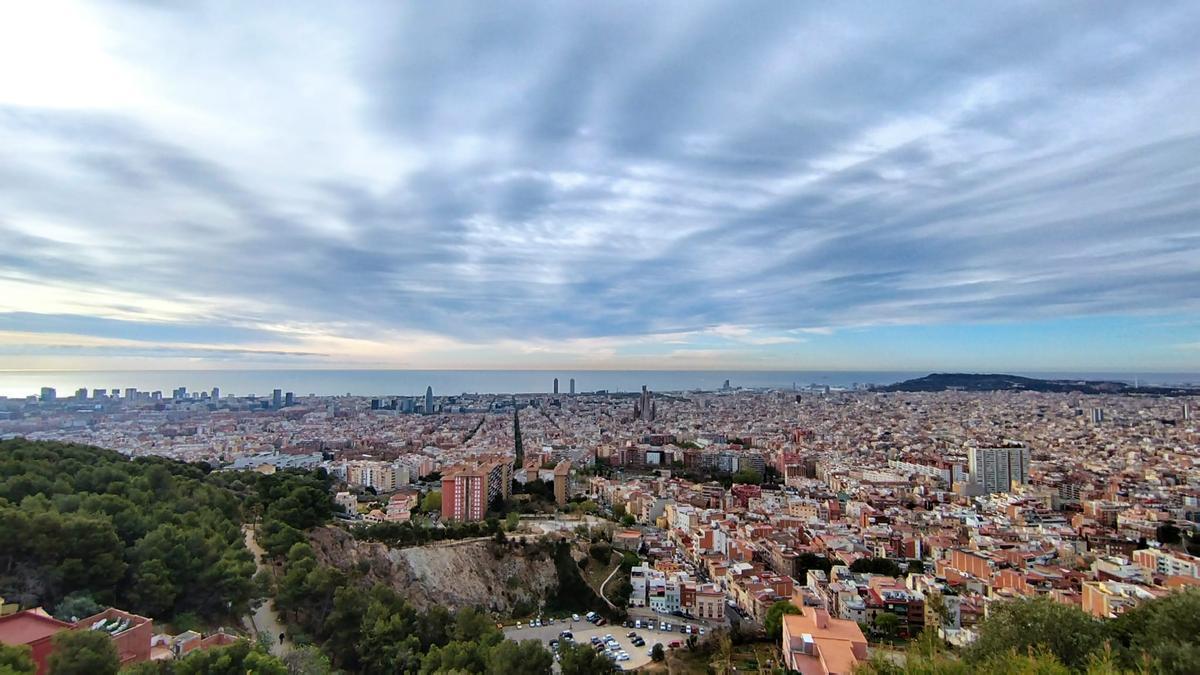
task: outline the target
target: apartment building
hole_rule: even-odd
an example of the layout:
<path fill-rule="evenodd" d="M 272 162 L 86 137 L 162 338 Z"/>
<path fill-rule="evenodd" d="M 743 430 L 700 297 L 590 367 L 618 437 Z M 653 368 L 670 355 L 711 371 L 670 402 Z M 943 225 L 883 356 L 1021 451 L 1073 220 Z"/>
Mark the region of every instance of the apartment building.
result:
<path fill-rule="evenodd" d="M 1196 578 L 1200 578 L 1200 557 L 1193 556 L 1188 554 L 1158 549 L 1143 549 L 1134 551 L 1133 556 L 1134 564 L 1154 574 L 1165 576 L 1178 576 Z"/>
<path fill-rule="evenodd" d="M 1082 588 L 1082 610 L 1100 619 L 1112 619 L 1140 603 L 1164 595 L 1166 590 L 1158 590 L 1139 585 L 1112 581 L 1084 581 Z"/>
<path fill-rule="evenodd" d="M 498 499 L 506 499 L 511 496 L 512 458 L 499 459 L 486 459 L 464 463 L 447 468 L 442 476 L 442 519 L 450 521 L 482 520 L 486 515 L 489 505 Z"/>
<path fill-rule="evenodd" d="M 832 618 L 824 609 L 804 607 L 801 615 L 784 615 L 782 630 L 782 651 L 785 664 L 789 670 L 811 675 L 850 675 L 857 665 L 868 658 L 866 639 L 858 625 L 852 621 Z"/>
<path fill-rule="evenodd" d="M 970 480 L 976 489 L 984 494 L 989 494 L 1009 492 L 1013 483 L 1024 484 L 1029 483 L 1029 470 L 1031 462 L 1030 448 L 1023 446 L 991 448 L 971 448 L 968 455 Z"/>

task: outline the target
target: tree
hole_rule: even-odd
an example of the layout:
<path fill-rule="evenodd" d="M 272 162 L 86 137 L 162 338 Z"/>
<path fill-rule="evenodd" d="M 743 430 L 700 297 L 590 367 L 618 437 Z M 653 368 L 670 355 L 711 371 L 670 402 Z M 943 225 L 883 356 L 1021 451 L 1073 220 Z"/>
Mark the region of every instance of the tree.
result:
<path fill-rule="evenodd" d="M 280 659 L 267 653 L 257 646 L 243 640 L 228 646 L 194 651 L 174 665 L 172 675 L 288 675 L 288 668 Z"/>
<path fill-rule="evenodd" d="M 511 511 L 505 517 L 505 528 L 511 532 L 516 531 L 520 524 L 520 514 L 515 511 Z"/>
<path fill-rule="evenodd" d="M 807 574 L 809 570 L 819 570 L 827 574 L 832 570 L 832 561 L 823 556 L 809 552 L 804 552 L 798 556 L 795 564 L 796 578 L 804 583 L 808 583 Z"/>
<path fill-rule="evenodd" d="M 1152 668 L 1155 672 L 1186 672 L 1187 659 L 1200 651 L 1200 589 L 1186 589 L 1152 601 L 1142 603 L 1123 613 L 1116 619 L 1106 624 L 1107 633 L 1114 646 L 1123 665 L 1130 668 L 1138 667 L 1147 656 L 1156 667 Z M 1184 664 L 1183 670 L 1177 670 L 1175 664 Z"/>
<path fill-rule="evenodd" d="M 607 565 L 611 557 L 612 551 L 611 547 L 609 545 L 600 543 L 590 545 L 589 555 L 598 561 Z"/>
<path fill-rule="evenodd" d="M 1164 523 L 1156 528 L 1156 540 L 1165 545 L 1174 545 L 1181 543 L 1181 530 L 1172 523 Z"/>
<path fill-rule="evenodd" d="M 422 497 L 421 506 L 421 511 L 427 513 L 440 513 L 442 505 L 442 493 L 439 491 L 431 491 Z"/>
<path fill-rule="evenodd" d="M 1091 652 L 1097 650 L 1104 641 L 1104 628 L 1101 623 L 1075 607 L 1057 603 L 1047 598 L 997 603 L 983 622 L 978 626 L 979 637 L 965 653 L 968 663 L 980 664 L 990 658 L 1001 656 L 1014 650 L 1022 654 L 1046 650 L 1069 668 L 1083 668 Z"/>
<path fill-rule="evenodd" d="M 900 576 L 901 571 L 898 565 L 892 560 L 885 558 L 861 558 L 852 562 L 849 568 L 851 572 L 860 573 L 869 573 L 880 574 L 895 577 Z"/>
<path fill-rule="evenodd" d="M 20 645 L 12 646 L 0 643 L 0 675 L 34 675 L 37 671 L 37 667 L 32 657 L 32 649 L 27 645 Z"/>
<path fill-rule="evenodd" d="M 894 638 L 898 633 L 901 621 L 896 615 L 889 612 L 881 612 L 874 617 L 874 627 L 881 635 L 887 638 Z"/>
<path fill-rule="evenodd" d="M 662 662 L 665 658 L 665 652 L 662 643 L 656 643 L 651 650 L 651 657 L 654 662 Z"/>
<path fill-rule="evenodd" d="M 81 630 L 70 630 L 60 632 L 52 638 L 53 650 L 48 661 L 50 675 L 114 675 L 120 670 L 120 657 L 109 635 L 103 631 Z"/>
<path fill-rule="evenodd" d="M 622 524 L 626 527 L 632 526 L 636 523 L 636 519 L 632 514 L 626 513 L 620 519 Z"/>
<path fill-rule="evenodd" d="M 544 675 L 550 673 L 553 665 L 553 658 L 539 640 L 526 640 L 519 643 L 511 640 L 503 640 L 492 647 L 488 651 L 485 661 L 488 673 L 522 675 Z"/>
<path fill-rule="evenodd" d="M 920 575 L 925 573 L 925 564 L 920 560 L 913 560 L 908 563 L 906 570 L 906 573 Z"/>
<path fill-rule="evenodd" d="M 76 592 L 68 595 L 56 607 L 53 615 L 60 620 L 72 623 L 94 615 L 104 610 L 87 592 Z"/>
<path fill-rule="evenodd" d="M 766 631 L 769 638 L 775 640 L 781 638 L 782 630 L 783 616 L 800 614 L 801 610 L 789 601 L 777 601 L 769 608 L 764 622 Z"/>
<path fill-rule="evenodd" d="M 581 644 L 568 644 L 560 648 L 560 666 L 562 675 L 591 675 L 610 672 L 614 669 L 613 663 L 604 655 L 596 652 L 587 645 Z"/>
<path fill-rule="evenodd" d="M 758 485 L 762 483 L 763 479 L 762 475 L 752 469 L 741 469 L 734 473 L 732 478 L 733 483 L 744 484 Z"/>

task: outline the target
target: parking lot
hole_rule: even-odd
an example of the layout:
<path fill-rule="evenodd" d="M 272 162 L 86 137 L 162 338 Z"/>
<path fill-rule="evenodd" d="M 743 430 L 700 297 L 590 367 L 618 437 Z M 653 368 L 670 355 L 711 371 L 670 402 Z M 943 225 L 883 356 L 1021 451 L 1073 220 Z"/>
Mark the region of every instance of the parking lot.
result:
<path fill-rule="evenodd" d="M 605 635 L 611 634 L 623 650 L 629 654 L 630 660 L 617 662 L 617 666 L 626 670 L 636 669 L 650 662 L 649 653 L 655 643 L 662 643 L 665 650 L 674 641 L 683 644 L 688 636 L 679 632 L 680 623 L 672 623 L 672 630 L 668 632 L 661 631 L 656 621 L 654 628 L 625 627 L 618 623 L 597 627 L 585 620 L 573 621 L 569 618 L 537 627 L 532 627 L 523 624 L 520 629 L 514 626 L 504 629 L 505 637 L 518 641 L 532 639 L 540 640 L 549 647 L 550 640 L 557 639 L 564 629 L 572 632 L 576 643 L 590 646 L 590 641 L 593 636 L 603 639 Z M 634 632 L 645 640 L 645 645 L 641 647 L 634 646 L 632 638 L 626 637 L 629 632 Z"/>

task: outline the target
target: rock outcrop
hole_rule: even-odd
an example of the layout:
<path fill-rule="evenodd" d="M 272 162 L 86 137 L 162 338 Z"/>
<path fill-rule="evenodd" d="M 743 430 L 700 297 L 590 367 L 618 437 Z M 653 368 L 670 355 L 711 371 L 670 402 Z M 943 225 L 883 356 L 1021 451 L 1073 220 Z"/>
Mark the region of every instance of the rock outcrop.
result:
<path fill-rule="evenodd" d="M 401 593 L 414 605 L 421 608 L 438 605 L 454 610 L 466 607 L 478 607 L 506 614 L 519 607 L 536 608 L 547 595 L 557 589 L 558 579 L 554 562 L 544 548 L 535 546 L 523 547 L 497 545 L 489 538 L 444 542 L 419 547 L 393 548 L 381 543 L 360 541 L 339 527 L 328 526 L 310 531 L 309 538 L 320 563 L 339 569 L 348 574 L 359 574 L 367 584 L 383 583 Z"/>

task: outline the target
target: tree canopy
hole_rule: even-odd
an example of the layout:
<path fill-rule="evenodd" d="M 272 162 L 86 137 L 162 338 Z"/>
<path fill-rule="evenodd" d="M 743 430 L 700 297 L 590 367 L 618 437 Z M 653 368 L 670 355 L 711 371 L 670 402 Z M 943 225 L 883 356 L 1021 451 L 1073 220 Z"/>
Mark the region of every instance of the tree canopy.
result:
<path fill-rule="evenodd" d="M 36 664 L 32 658 L 32 649 L 26 645 L 13 646 L 0 643 L 0 675 L 34 675 L 36 671 Z"/>
<path fill-rule="evenodd" d="M 50 675 L 115 675 L 120 668 L 120 657 L 109 635 L 101 631 L 79 630 L 67 630 L 56 634 L 52 639 L 53 649 L 48 660 L 48 667 Z"/>
<path fill-rule="evenodd" d="M 783 615 L 793 615 L 801 613 L 800 609 L 789 601 L 784 600 L 775 602 L 768 610 L 764 623 L 767 634 L 772 640 L 781 638 L 782 631 Z"/>
<path fill-rule="evenodd" d="M 757 485 L 763 483 L 763 475 L 752 469 L 747 468 L 739 470 L 733 474 L 732 479 L 733 483 Z"/>
<path fill-rule="evenodd" d="M 117 453 L 88 446 L 17 439 L 0 442 L 0 595 L 24 605 L 55 607 L 73 596 L 63 613 L 75 614 L 95 605 L 116 604 L 163 620 L 184 612 L 221 618 L 246 611 L 252 598 L 254 565 L 240 533 L 242 499 L 210 475 L 207 467 L 157 458 L 129 459 Z M 93 605 L 77 605 L 79 597 L 89 597 Z"/>
<path fill-rule="evenodd" d="M 871 573 L 897 577 L 902 573 L 900 567 L 892 560 L 885 558 L 861 558 L 852 562 L 849 568 L 851 572 L 860 573 Z"/>

